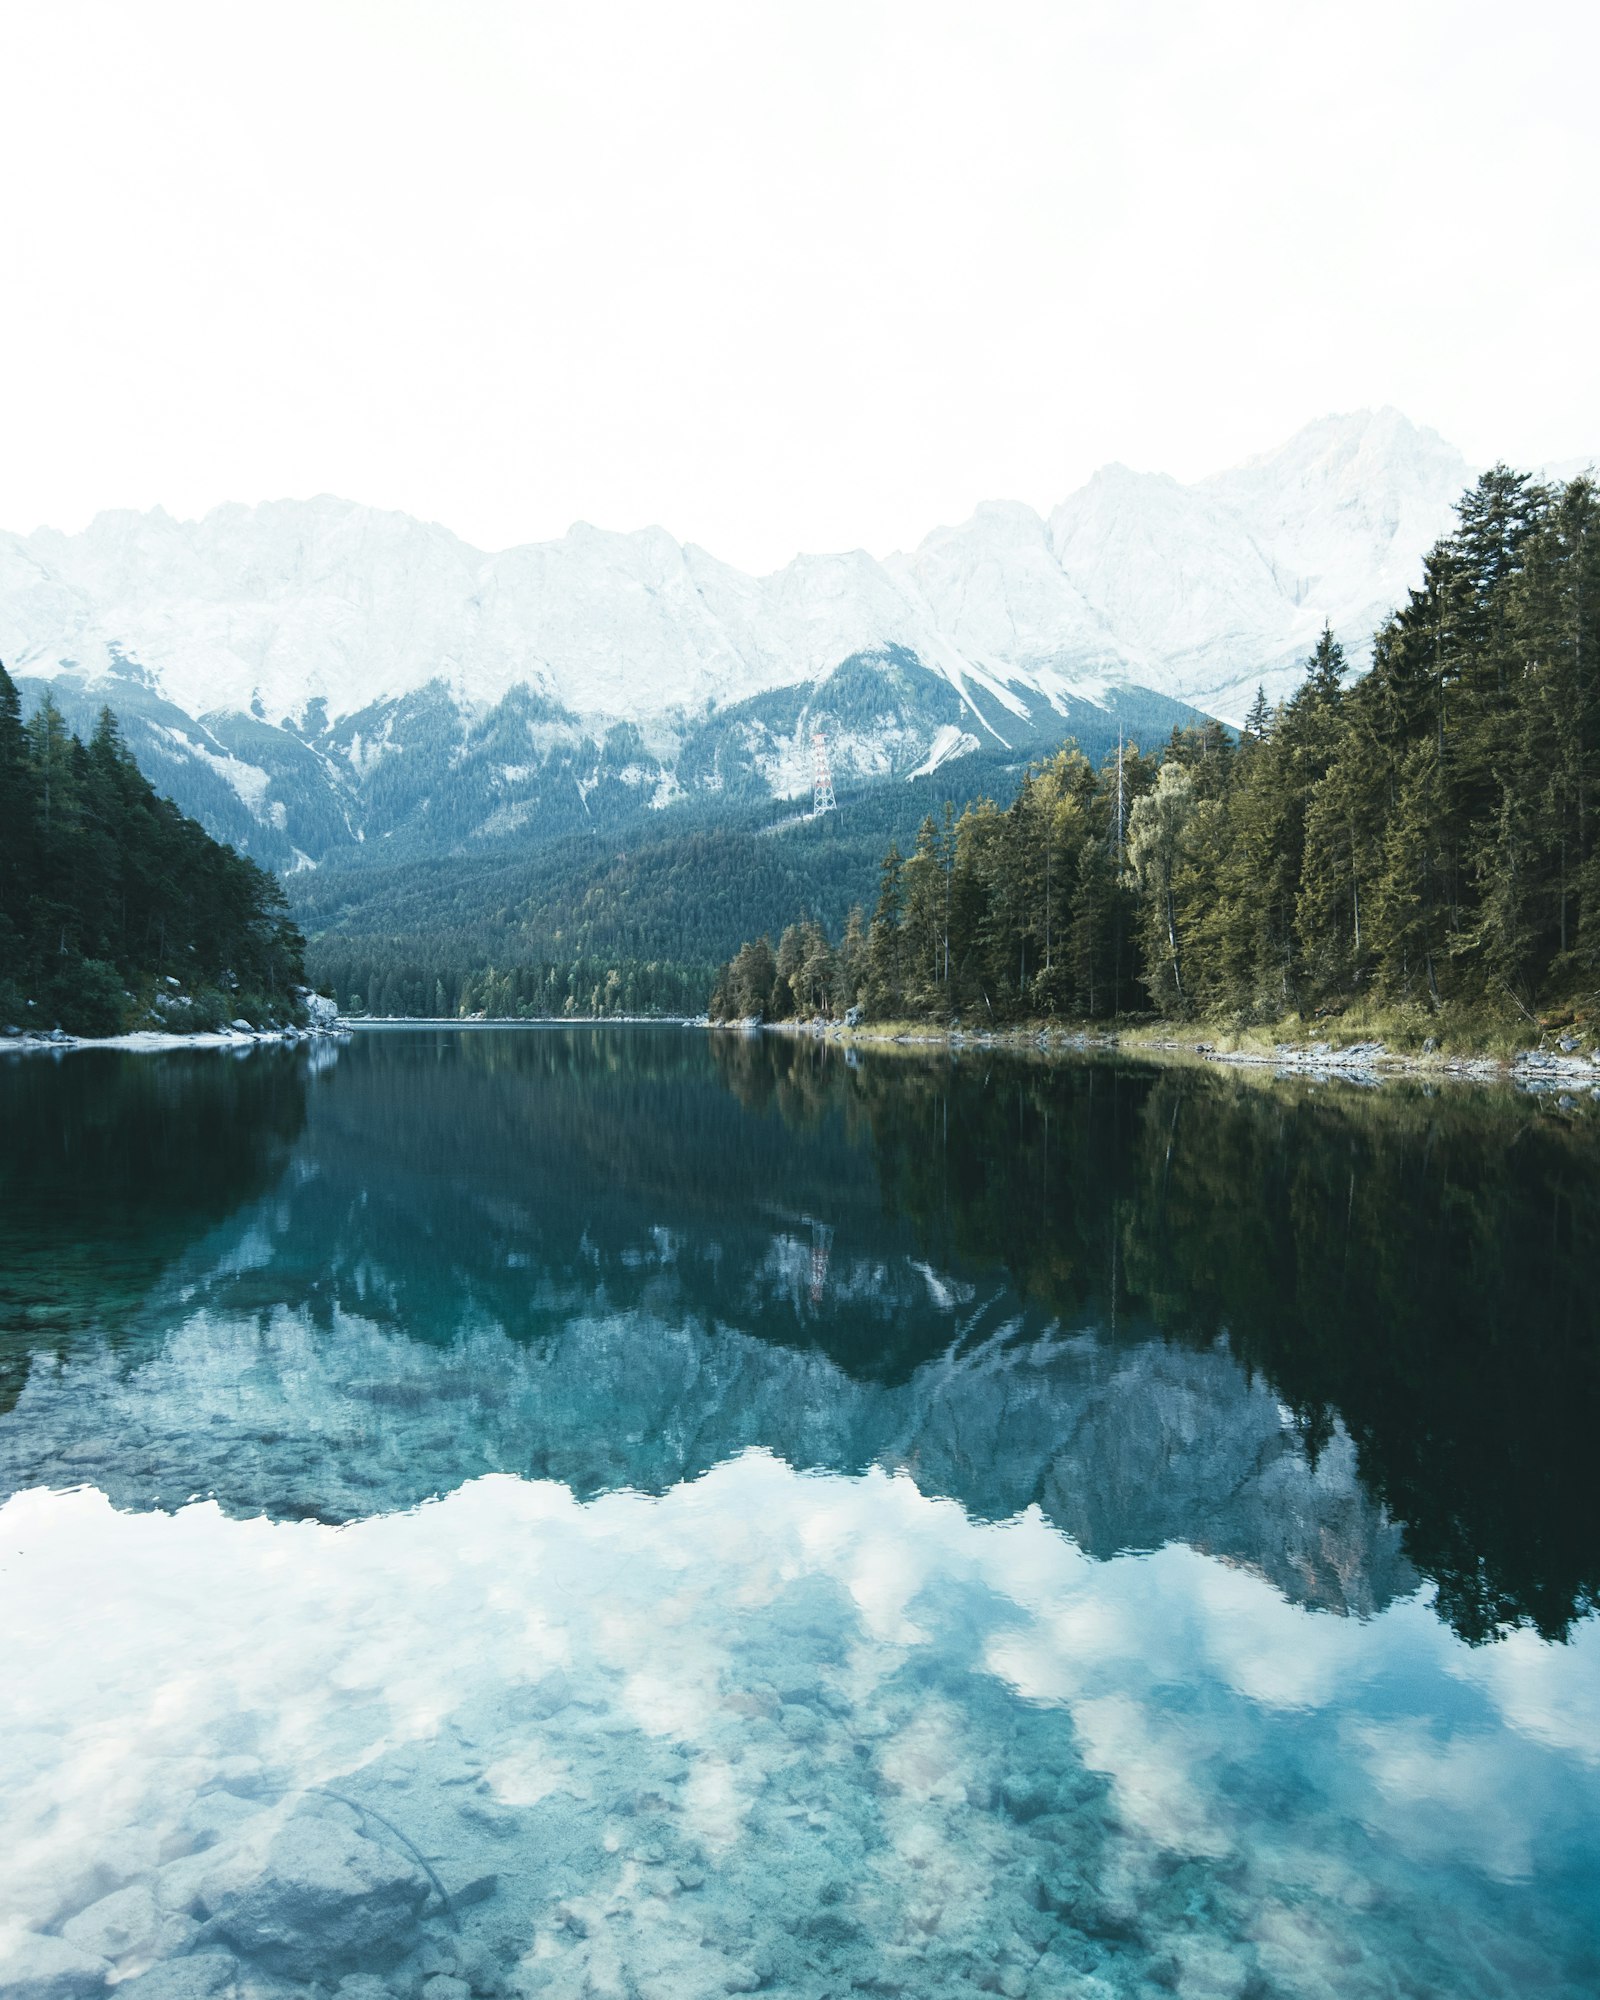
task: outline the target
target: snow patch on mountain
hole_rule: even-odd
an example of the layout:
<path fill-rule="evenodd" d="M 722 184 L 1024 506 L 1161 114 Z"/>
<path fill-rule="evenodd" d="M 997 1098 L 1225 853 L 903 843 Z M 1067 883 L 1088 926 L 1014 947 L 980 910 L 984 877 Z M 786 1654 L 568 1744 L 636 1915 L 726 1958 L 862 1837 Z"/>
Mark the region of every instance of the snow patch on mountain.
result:
<path fill-rule="evenodd" d="M 266 805 L 271 784 L 270 774 L 261 768 L 225 754 L 219 754 L 178 729 L 168 728 L 161 732 L 184 754 L 195 758 L 227 783 L 245 805 L 259 814 Z"/>
<path fill-rule="evenodd" d="M 464 708 L 481 712 L 521 685 L 577 718 L 654 717 L 736 703 L 770 689 L 819 680 L 849 656 L 900 646 L 981 706 L 1026 715 L 1031 693 L 1056 707 L 1130 684 L 1225 709 L 1237 688 L 1291 671 L 1327 619 L 1359 657 L 1376 622 L 1402 595 L 1472 472 L 1452 446 L 1391 410 L 1321 419 L 1275 451 L 1193 485 L 1109 465 L 1045 519 L 1021 503 L 996 502 L 883 562 L 862 551 L 802 556 L 768 577 L 749 577 L 657 527 L 622 535 L 579 523 L 560 540 L 485 555 L 438 525 L 332 498 L 220 507 L 195 523 L 161 511 L 103 513 L 81 534 L 0 535 L 0 655 L 21 671 L 91 677 L 135 670 L 189 716 L 229 712 L 304 726 L 317 707 L 332 722 L 440 682 Z"/>
<path fill-rule="evenodd" d="M 1055 554 L 1046 523 L 1033 509 L 1018 503 L 989 502 L 959 527 L 935 529 L 912 555 L 890 557 L 889 566 L 928 609 L 935 624 L 974 666 L 1000 678 L 1018 669 L 1031 676 L 1039 669 L 1056 669 L 1068 675 L 1075 690 L 1129 679 L 1135 656 L 1075 584 Z"/>
<path fill-rule="evenodd" d="M 906 774 L 908 781 L 930 776 L 944 764 L 956 757 L 972 753 L 982 748 L 978 739 L 952 725 L 945 725 L 938 729 L 923 761 L 911 771 Z"/>
<path fill-rule="evenodd" d="M 1420 577 L 1422 554 L 1448 527 L 1473 470 L 1449 444 L 1390 409 L 1320 419 L 1276 450 L 1194 484 L 1111 464 L 1049 513 L 998 500 L 883 561 L 861 550 L 798 557 L 769 576 L 751 577 L 657 527 L 622 534 L 579 523 L 559 540 L 486 554 L 436 524 L 332 498 L 226 506 L 186 523 L 162 511 L 102 513 L 82 534 L 0 535 L 0 658 L 27 681 L 50 679 L 79 722 L 109 700 L 158 781 L 214 831 L 281 868 L 396 835 L 423 852 L 527 830 L 585 829 L 688 797 L 803 798 L 810 790 L 813 733 L 824 730 L 836 781 L 853 785 L 934 771 L 983 750 L 1014 761 L 1076 734 L 1098 741 L 1127 712 L 1161 737 L 1191 706 L 1238 722 L 1260 683 L 1274 700 L 1291 691 L 1325 621 L 1360 666 L 1375 628 Z"/>

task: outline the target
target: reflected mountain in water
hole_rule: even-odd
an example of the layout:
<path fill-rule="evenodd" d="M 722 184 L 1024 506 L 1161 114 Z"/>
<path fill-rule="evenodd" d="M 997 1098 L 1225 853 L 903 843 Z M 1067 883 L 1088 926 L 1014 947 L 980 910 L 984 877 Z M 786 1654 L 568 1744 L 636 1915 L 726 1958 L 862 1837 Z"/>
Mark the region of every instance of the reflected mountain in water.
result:
<path fill-rule="evenodd" d="M 1026 1338 L 1012 1323 L 891 1385 L 854 1380 L 824 1355 L 640 1311 L 570 1323 L 531 1343 L 486 1326 L 466 1327 L 443 1349 L 420 1348 L 370 1319 L 337 1311 L 325 1327 L 282 1307 L 255 1321 L 197 1313 L 142 1363 L 106 1353 L 55 1373 L 39 1371 L 0 1446 L 2 1486 L 90 1481 L 121 1507 L 175 1506 L 197 1493 L 215 1496 L 230 1513 L 343 1521 L 408 1506 L 491 1470 L 559 1480 L 583 1499 L 624 1486 L 661 1494 L 751 1448 L 766 1448 L 799 1469 L 904 1468 L 923 1491 L 953 1498 L 975 1517 L 1002 1520 L 1034 1506 L 1094 1556 L 1183 1542 L 1265 1574 L 1291 1601 L 1364 1614 L 1417 1587 L 1396 1528 L 1364 1492 L 1342 1429 L 1313 1464 L 1268 1386 L 1248 1382 L 1226 1352 L 1195 1353 L 1154 1341 L 1118 1349 L 1087 1336 Z"/>
<path fill-rule="evenodd" d="M 150 1150 L 149 1131 L 187 1091 L 200 1148 L 255 1155 L 257 1173 L 150 1177 L 145 1281 L 105 1287 L 91 1257 L 65 1273 L 72 1340 L 32 1337 L 29 1382 L 0 1432 L 0 1489 L 91 1480 L 124 1507 L 171 1506 L 204 1492 L 233 1512 L 344 1520 L 408 1505 L 489 1469 L 556 1477 L 584 1496 L 624 1485 L 659 1493 L 753 1447 L 808 1469 L 890 1465 L 984 1519 L 1034 1508 L 1096 1556 L 1180 1541 L 1261 1573 L 1292 1601 L 1363 1615 L 1431 1578 L 1443 1616 L 1470 1639 L 1525 1620 L 1554 1635 L 1594 1602 L 1596 1503 L 1583 1445 L 1598 1404 L 1593 1304 L 1600 1155 L 1593 1132 L 1525 1099 L 1327 1091 L 1125 1065 L 870 1059 L 853 1066 L 816 1045 L 658 1030 L 373 1033 L 315 1077 L 294 1057 L 148 1059 L 182 1077 L 164 1096 L 120 1066 L 47 1104 L 72 1063 L 28 1086 L 79 1165 L 27 1210 L 36 1259 Z M 7 1185 L 26 1172 L 24 1151 L 7 1123 Z"/>

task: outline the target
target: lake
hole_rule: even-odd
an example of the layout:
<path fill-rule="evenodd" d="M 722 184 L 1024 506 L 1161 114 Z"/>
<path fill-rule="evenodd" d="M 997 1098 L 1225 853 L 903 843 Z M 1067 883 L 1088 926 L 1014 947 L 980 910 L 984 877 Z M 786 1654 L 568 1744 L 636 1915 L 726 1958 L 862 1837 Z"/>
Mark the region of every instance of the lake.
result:
<path fill-rule="evenodd" d="M 1600 1990 L 1600 1103 L 1392 1083 L 1376 1091 L 1090 1059 L 902 1055 L 661 1027 L 372 1031 L 295 1050 L 31 1056 L 0 1063 L 0 1604 L 6 1725 L 0 1736 L 0 1991 L 45 2000 L 117 1986 L 130 2000 L 285 1995 L 691 2000 L 700 1995 L 1591 1995 Z"/>

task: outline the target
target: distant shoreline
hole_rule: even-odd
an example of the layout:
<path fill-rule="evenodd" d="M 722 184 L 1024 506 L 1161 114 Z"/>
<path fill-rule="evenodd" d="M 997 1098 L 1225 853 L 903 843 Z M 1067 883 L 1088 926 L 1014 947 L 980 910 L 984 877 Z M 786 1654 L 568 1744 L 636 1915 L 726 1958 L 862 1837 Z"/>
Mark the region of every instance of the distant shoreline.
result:
<path fill-rule="evenodd" d="M 344 1037 L 353 1031 L 400 1031 L 432 1028 L 457 1030 L 546 1029 L 567 1027 L 650 1026 L 685 1028 L 701 1024 L 701 1016 L 607 1016 L 495 1017 L 468 1019 L 446 1017 L 340 1017 L 331 1027 L 242 1031 L 226 1030 L 187 1033 L 141 1030 L 104 1038 L 36 1031 L 0 1038 L 0 1053 L 101 1050 L 137 1053 L 158 1053 L 190 1049 L 244 1049 L 259 1045 L 294 1046 L 314 1040 Z"/>
<path fill-rule="evenodd" d="M 348 1038 L 352 1032 L 555 1030 L 574 1027 L 697 1028 L 744 1034 L 767 1033 L 839 1047 L 915 1053 L 999 1053 L 1051 1061 L 1086 1055 L 1120 1055 L 1169 1067 L 1213 1066 L 1259 1076 L 1344 1082 L 1368 1088 L 1396 1078 L 1435 1083 L 1507 1084 L 1533 1094 L 1583 1093 L 1600 1102 L 1600 1055 L 1527 1048 L 1506 1056 L 1482 1052 L 1418 1053 L 1394 1050 L 1379 1041 L 1220 1046 L 1192 1030 L 1181 1034 L 1170 1024 L 1116 1031 L 1035 1023 L 986 1031 L 940 1029 L 924 1023 L 890 1022 L 849 1027 L 840 1022 L 813 1020 L 711 1022 L 703 1016 L 448 1017 L 343 1017 L 324 1028 L 180 1033 L 141 1031 L 105 1038 L 33 1033 L 0 1039 L 0 1054 L 110 1050 L 129 1054 L 202 1049 L 243 1051 L 266 1044 L 292 1047 L 321 1040 Z"/>
<path fill-rule="evenodd" d="M 342 1022 L 330 1027 L 182 1032 L 140 1030 L 108 1037 L 77 1036 L 61 1032 L 31 1032 L 0 1038 L 0 1053 L 38 1053 L 104 1050 L 128 1053 L 158 1053 L 189 1049 L 245 1050 L 260 1045 L 294 1046 L 340 1036 L 345 1026 Z"/>
<path fill-rule="evenodd" d="M 1325 1042 L 1225 1047 L 1205 1039 L 1203 1030 L 1180 1034 L 1171 1024 L 1132 1031 L 1075 1030 L 1035 1023 L 1006 1030 L 975 1031 L 940 1029 L 924 1024 L 895 1022 L 848 1027 L 832 1022 L 787 1021 L 775 1023 L 729 1022 L 715 1025 L 826 1041 L 844 1047 L 902 1048 L 909 1051 L 1000 1052 L 1054 1059 L 1091 1053 L 1114 1054 L 1179 1066 L 1215 1066 L 1281 1077 L 1302 1077 L 1372 1086 L 1394 1077 L 1436 1082 L 1508 1083 L 1528 1092 L 1584 1090 L 1600 1101 L 1600 1056 L 1530 1048 L 1505 1056 L 1483 1053 L 1409 1053 L 1369 1040 L 1338 1046 Z"/>
<path fill-rule="evenodd" d="M 687 1027 L 699 1024 L 703 1017 L 679 1015 L 638 1015 L 572 1016 L 550 1016 L 465 1018 L 452 1016 L 428 1017 L 341 1017 L 340 1028 L 346 1030 L 399 1030 L 425 1028 L 476 1029 L 529 1028 L 558 1028 L 576 1026 L 642 1026 Z"/>

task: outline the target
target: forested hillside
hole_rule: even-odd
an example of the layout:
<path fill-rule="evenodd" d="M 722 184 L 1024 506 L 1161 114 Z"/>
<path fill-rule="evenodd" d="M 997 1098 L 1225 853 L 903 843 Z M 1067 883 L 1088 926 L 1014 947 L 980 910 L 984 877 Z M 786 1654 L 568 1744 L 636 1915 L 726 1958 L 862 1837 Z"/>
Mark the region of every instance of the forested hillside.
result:
<path fill-rule="evenodd" d="M 889 840 L 909 845 L 919 823 L 955 787 L 960 799 L 1013 796 L 1028 761 L 992 751 L 970 755 L 927 776 L 840 787 L 839 808 L 817 820 L 767 801 L 681 808 L 630 830 L 615 825 L 540 841 L 523 838 L 427 861 L 405 855 L 291 877 L 295 914 L 311 937 L 308 960 L 317 984 L 338 995 L 341 1005 L 386 1014 L 699 1011 L 714 968 L 744 938 L 795 911 L 838 931 Z"/>
<path fill-rule="evenodd" d="M 114 717 L 105 709 L 87 743 L 70 731 L 48 695 L 25 725 L 17 688 L 0 665 L 0 1023 L 107 1035 L 152 1014 L 160 981 L 159 1017 L 172 1027 L 211 1027 L 235 1015 L 287 1021 L 300 1011 L 292 989 L 303 977 L 303 944 L 278 883 L 249 860 L 215 841 L 150 786 L 124 745 Z"/>
<path fill-rule="evenodd" d="M 1534 1019 L 1540 1009 L 1593 1009 L 1600 970 L 1600 495 L 1588 477 L 1548 489 L 1500 466 L 1485 475 L 1460 503 L 1457 528 L 1430 551 L 1421 586 L 1377 634 L 1372 672 L 1348 686 L 1342 649 L 1325 632 L 1299 690 L 1274 710 L 1259 699 L 1238 742 L 1216 726 L 1175 731 L 1159 763 L 1137 754 L 1090 764 L 1068 751 L 1033 769 L 1009 809 L 985 803 L 926 822 L 909 857 L 889 849 L 870 924 L 858 916 L 834 943 L 813 920 L 744 947 L 716 978 L 712 1011 L 729 1017 L 864 1005 L 871 1013 L 1013 1019 L 1057 1013 L 1101 1018 L 1143 1005 L 1169 1017 L 1260 1021 L 1337 1013 L 1366 1000 L 1427 1011 L 1484 1009 Z"/>

